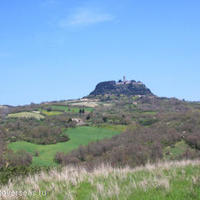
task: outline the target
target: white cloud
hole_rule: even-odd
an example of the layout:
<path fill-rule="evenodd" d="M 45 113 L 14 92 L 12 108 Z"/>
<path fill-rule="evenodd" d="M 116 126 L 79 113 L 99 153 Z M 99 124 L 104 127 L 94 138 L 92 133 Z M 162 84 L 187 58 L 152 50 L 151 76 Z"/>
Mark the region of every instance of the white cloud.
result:
<path fill-rule="evenodd" d="M 81 8 L 83 9 L 79 9 L 74 13 L 68 16 L 67 18 L 60 20 L 59 25 L 59 26 L 63 28 L 73 26 L 86 26 L 99 23 L 107 22 L 112 21 L 115 19 L 113 15 L 106 13 L 95 11 L 89 9 Z"/>

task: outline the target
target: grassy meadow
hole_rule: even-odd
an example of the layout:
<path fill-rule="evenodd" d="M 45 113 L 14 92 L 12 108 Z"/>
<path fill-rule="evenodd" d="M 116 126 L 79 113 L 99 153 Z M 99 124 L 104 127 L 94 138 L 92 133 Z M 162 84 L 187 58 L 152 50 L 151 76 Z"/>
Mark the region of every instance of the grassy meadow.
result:
<path fill-rule="evenodd" d="M 40 113 L 46 116 L 50 116 L 59 115 L 63 114 L 64 112 L 67 113 L 74 113 L 78 114 L 81 108 L 82 109 L 84 108 L 84 111 L 87 112 L 91 112 L 95 109 L 89 107 L 74 107 L 66 105 L 49 105 L 48 108 L 51 108 L 51 111 L 47 111 L 46 109 L 40 109 Z"/>
<path fill-rule="evenodd" d="M 65 199 L 74 200 L 148 200 L 196 200 L 200 199 L 200 160 L 184 160 L 182 161 L 175 161 L 152 164 L 148 164 L 143 167 L 132 168 L 127 167 L 119 168 L 113 168 L 109 166 L 103 165 L 89 172 L 82 168 L 77 168 L 68 166 L 63 168 L 62 171 L 52 170 L 48 173 L 42 172 L 38 174 L 24 178 L 19 178 L 0 188 L 1 191 L 18 191 L 27 192 L 22 194 L 19 199 L 35 199 L 39 200 L 54 199 L 61 200 Z M 2 197 L 8 199 L 18 199 L 18 195 L 10 195 L 2 194 Z"/>
<path fill-rule="evenodd" d="M 41 113 L 44 115 L 49 116 L 60 115 L 63 113 L 59 111 L 51 111 L 41 110 Z"/>
<path fill-rule="evenodd" d="M 9 143 L 8 147 L 14 151 L 21 150 L 25 150 L 33 155 L 33 164 L 31 165 L 38 166 L 52 166 L 57 164 L 53 161 L 54 155 L 55 157 L 56 152 L 64 152 L 66 153 L 72 151 L 72 150 L 77 148 L 81 145 L 86 145 L 90 142 L 100 140 L 104 138 L 109 138 L 115 135 L 120 133 L 124 128 L 124 126 L 119 126 L 114 128 L 110 127 L 106 128 L 107 127 L 94 127 L 84 126 L 82 127 L 72 128 L 65 131 L 64 133 L 65 133 L 69 136 L 70 140 L 69 141 L 55 144 L 45 145 L 41 145 L 30 143 L 24 141 L 20 141 Z M 39 153 L 39 156 L 34 156 L 36 151 L 37 152 Z"/>
<path fill-rule="evenodd" d="M 85 108 L 83 109 L 87 112 L 89 112 L 93 111 L 93 108 L 80 106 L 78 107 L 77 105 L 77 107 L 66 105 L 51 105 L 50 108 L 54 111 L 69 112 L 79 113 L 80 108 Z"/>

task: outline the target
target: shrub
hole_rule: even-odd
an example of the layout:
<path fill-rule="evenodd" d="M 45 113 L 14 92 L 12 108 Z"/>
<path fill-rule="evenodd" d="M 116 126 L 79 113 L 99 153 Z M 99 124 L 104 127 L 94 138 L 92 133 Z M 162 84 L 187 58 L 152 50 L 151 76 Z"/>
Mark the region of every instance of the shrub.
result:
<path fill-rule="evenodd" d="M 8 166 L 15 167 L 23 166 L 24 167 L 30 166 L 32 162 L 32 158 L 31 154 L 23 150 L 20 150 L 15 153 L 11 152 L 8 152 L 6 155 L 6 162 Z"/>
<path fill-rule="evenodd" d="M 126 132 L 116 136 L 110 139 L 105 139 L 101 141 L 91 143 L 86 147 L 80 147 L 79 149 L 75 150 L 68 154 L 63 154 L 63 152 L 59 158 L 59 163 L 66 164 L 71 164 L 73 159 L 73 164 L 81 164 L 86 165 L 94 168 L 97 164 L 107 162 L 114 166 L 118 166 L 129 165 L 133 167 L 139 165 L 143 165 L 149 161 L 154 162 L 154 161 L 162 159 L 163 155 L 163 149 L 167 146 L 175 143 L 181 139 L 181 135 L 174 129 L 167 127 L 164 125 L 156 125 L 148 128 L 144 128 L 139 126 L 136 128 L 127 130 Z"/>

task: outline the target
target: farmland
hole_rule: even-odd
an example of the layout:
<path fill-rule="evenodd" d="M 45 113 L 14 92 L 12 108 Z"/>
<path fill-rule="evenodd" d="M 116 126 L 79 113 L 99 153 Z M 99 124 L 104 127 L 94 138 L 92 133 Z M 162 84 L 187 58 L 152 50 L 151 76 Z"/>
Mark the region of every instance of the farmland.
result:
<path fill-rule="evenodd" d="M 40 114 L 36 112 L 20 112 L 18 113 L 13 113 L 8 115 L 8 118 L 34 118 L 38 120 L 42 119 L 45 117 Z"/>
<path fill-rule="evenodd" d="M 30 143 L 23 141 L 14 142 L 9 144 L 9 148 L 15 151 L 20 150 L 25 150 L 33 155 L 33 165 L 42 166 L 49 166 L 55 165 L 57 164 L 53 162 L 54 155 L 55 157 L 56 152 L 64 152 L 66 153 L 72 151 L 72 150 L 77 148 L 81 145 L 86 145 L 90 142 L 100 140 L 104 138 L 108 138 L 120 133 L 120 129 L 121 131 L 123 127 L 118 128 L 118 130 L 114 129 L 116 130 L 111 129 L 111 127 L 107 128 L 87 127 L 77 127 L 77 128 L 66 130 L 65 133 L 69 136 L 70 140 L 66 142 L 54 144 L 46 145 L 41 145 Z M 39 156 L 34 156 L 36 150 L 39 154 Z"/>
<path fill-rule="evenodd" d="M 40 111 L 42 114 L 50 116 L 63 114 L 64 113 L 79 113 L 80 111 L 80 109 L 84 109 L 84 112 L 92 112 L 94 109 L 90 107 L 77 106 L 61 105 L 49 105 L 42 109 L 40 109 Z"/>
<path fill-rule="evenodd" d="M 49 111 L 49 112 L 45 110 L 41 110 L 41 113 L 44 115 L 48 116 L 61 115 L 62 113 L 63 112 L 57 111 Z"/>

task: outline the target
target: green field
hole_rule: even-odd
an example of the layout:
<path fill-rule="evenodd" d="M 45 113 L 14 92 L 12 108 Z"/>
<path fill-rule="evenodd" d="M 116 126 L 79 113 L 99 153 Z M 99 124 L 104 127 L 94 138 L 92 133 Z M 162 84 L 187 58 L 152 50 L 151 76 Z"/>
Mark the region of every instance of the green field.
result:
<path fill-rule="evenodd" d="M 182 140 L 182 141 L 177 142 L 174 146 L 169 146 L 164 149 L 164 158 L 168 160 L 174 160 L 179 156 L 180 156 L 185 152 L 187 151 L 185 150 L 189 150 L 190 152 L 195 151 L 195 150 L 191 148 L 187 143 L 186 145 L 186 142 Z"/>
<path fill-rule="evenodd" d="M 45 110 L 47 109 L 40 109 L 40 113 L 44 115 L 49 116 L 60 115 L 64 113 L 62 112 L 75 113 L 79 113 L 80 109 L 83 109 L 84 108 L 84 111 L 87 112 L 91 112 L 95 109 L 87 107 L 74 107 L 73 107 L 65 105 L 49 105 L 51 106 L 47 106 L 53 110 L 49 111 Z"/>
<path fill-rule="evenodd" d="M 74 107 L 62 105 L 53 105 L 49 107 L 53 108 L 51 109 L 53 110 L 60 111 L 69 112 L 73 112 L 78 113 L 81 108 L 82 110 L 82 107 Z M 93 108 L 85 107 L 83 107 L 86 112 L 90 112 L 93 111 Z"/>
<path fill-rule="evenodd" d="M 55 110 L 65 112 L 63 111 L 67 112 L 68 107 L 64 105 L 53 105 L 51 106 L 50 106 L 52 110 Z"/>
<path fill-rule="evenodd" d="M 61 115 L 62 113 L 63 112 L 57 111 L 51 111 L 41 110 L 41 113 L 48 116 Z"/>
<path fill-rule="evenodd" d="M 84 127 L 76 127 L 78 128 L 70 129 L 69 129 L 64 132 L 69 136 L 70 140 L 66 142 L 48 145 L 41 145 L 30 143 L 23 141 L 14 142 L 9 144 L 8 147 L 13 150 L 15 151 L 20 150 L 25 150 L 33 155 L 36 151 L 40 152 L 38 157 L 33 157 L 33 165 L 42 166 L 50 166 L 55 165 L 57 164 L 53 162 L 54 155 L 58 152 L 69 152 L 77 148 L 81 145 L 86 145 L 90 142 L 98 140 L 105 138 L 108 138 L 120 133 L 122 129 L 122 127 L 117 128 L 119 129 L 113 130 L 110 128 L 85 127 Z"/>

